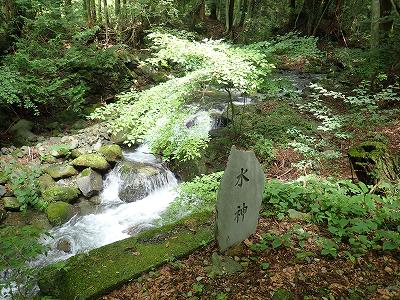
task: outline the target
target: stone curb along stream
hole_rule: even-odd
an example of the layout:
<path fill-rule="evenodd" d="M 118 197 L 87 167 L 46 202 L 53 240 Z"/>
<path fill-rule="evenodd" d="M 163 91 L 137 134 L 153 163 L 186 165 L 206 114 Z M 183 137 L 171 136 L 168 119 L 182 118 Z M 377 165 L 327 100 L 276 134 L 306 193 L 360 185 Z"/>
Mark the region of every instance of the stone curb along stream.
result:
<path fill-rule="evenodd" d="M 72 257 L 68 260 L 47 266 L 40 270 L 38 283 L 42 293 L 62 300 L 83 299 L 94 299 L 122 285 L 130 280 L 137 278 L 143 273 L 172 260 L 184 257 L 201 247 L 206 245 L 214 240 L 214 226 L 209 212 L 190 216 L 174 224 L 146 231 L 135 237 L 129 238 L 92 250 L 87 254 L 83 253 Z"/>

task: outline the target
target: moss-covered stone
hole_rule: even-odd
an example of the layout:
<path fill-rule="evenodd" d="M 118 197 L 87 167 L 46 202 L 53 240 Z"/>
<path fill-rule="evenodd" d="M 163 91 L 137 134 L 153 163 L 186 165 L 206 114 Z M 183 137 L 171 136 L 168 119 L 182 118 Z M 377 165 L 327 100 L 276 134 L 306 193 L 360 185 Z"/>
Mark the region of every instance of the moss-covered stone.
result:
<path fill-rule="evenodd" d="M 43 191 L 47 189 L 56 185 L 56 183 L 52 177 L 48 174 L 42 174 L 37 180 L 40 190 Z"/>
<path fill-rule="evenodd" d="M 50 203 L 58 201 L 61 201 L 71 203 L 78 199 L 80 192 L 77 188 L 73 187 L 61 186 L 56 185 L 47 189 L 42 192 L 43 199 L 47 202 Z"/>
<path fill-rule="evenodd" d="M 115 144 L 111 145 L 105 145 L 99 148 L 98 152 L 103 155 L 108 162 L 115 162 L 120 159 L 122 158 L 122 148 L 118 145 Z"/>
<path fill-rule="evenodd" d="M 72 205 L 68 203 L 60 201 L 57 202 L 51 203 L 50 203 L 46 211 L 47 213 L 47 217 L 51 225 L 56 226 L 62 225 L 63 224 L 73 217 L 74 213 L 74 210 Z"/>
<path fill-rule="evenodd" d="M 21 204 L 19 202 L 17 198 L 13 197 L 4 197 L 3 199 L 4 207 L 6 210 L 11 211 L 20 211 Z"/>
<path fill-rule="evenodd" d="M 72 165 L 79 167 L 91 168 L 103 171 L 108 169 L 111 167 L 110 166 L 107 161 L 102 155 L 98 154 L 85 154 L 80 156 L 72 161 Z"/>
<path fill-rule="evenodd" d="M 47 168 L 46 171 L 52 178 L 57 179 L 65 178 L 73 176 L 78 174 L 78 172 L 73 166 L 66 164 L 62 164 L 58 165 L 52 165 Z"/>
<path fill-rule="evenodd" d="M 8 178 L 5 173 L 4 171 L 0 171 L 0 184 L 5 184 L 7 182 Z"/>
<path fill-rule="evenodd" d="M 63 299 L 95 299 L 106 292 L 111 290 L 132 279 L 138 277 L 143 273 L 166 262 L 172 258 L 181 258 L 213 240 L 213 227 L 208 222 L 209 216 L 202 215 L 191 218 L 174 225 L 170 225 L 145 232 L 138 236 L 119 241 L 91 251 L 87 254 L 77 255 L 64 262 L 46 267 L 39 272 L 39 287 L 44 294 Z M 150 239 L 156 239 L 154 243 L 144 242 Z M 196 231 L 192 230 L 191 225 L 196 226 Z"/>
<path fill-rule="evenodd" d="M 86 154 L 86 153 L 85 149 L 81 148 L 78 148 L 71 150 L 71 154 L 70 154 L 73 159 L 74 157 L 74 159 L 82 155 Z"/>
<path fill-rule="evenodd" d="M 354 172 L 359 180 L 367 184 L 376 184 L 380 181 L 395 182 L 400 178 L 400 160 L 398 156 L 390 154 L 387 146 L 381 142 L 375 141 L 367 141 L 351 147 L 348 151 L 348 155 Z"/>

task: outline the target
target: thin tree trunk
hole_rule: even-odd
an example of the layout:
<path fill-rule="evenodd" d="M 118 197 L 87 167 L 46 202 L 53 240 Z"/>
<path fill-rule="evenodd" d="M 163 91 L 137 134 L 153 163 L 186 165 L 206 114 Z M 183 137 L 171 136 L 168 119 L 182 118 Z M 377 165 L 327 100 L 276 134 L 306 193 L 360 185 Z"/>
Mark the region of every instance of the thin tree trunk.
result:
<path fill-rule="evenodd" d="M 225 9 L 226 13 L 226 33 L 231 32 L 233 23 L 234 7 L 234 1 L 236 0 L 226 0 L 226 5 Z"/>
<path fill-rule="evenodd" d="M 393 26 L 393 20 L 390 16 L 392 11 L 392 4 L 390 0 L 381 0 L 380 3 L 380 18 L 381 16 L 380 25 L 380 31 L 383 40 L 387 39 Z"/>
<path fill-rule="evenodd" d="M 371 48 L 377 48 L 379 44 L 380 38 L 379 39 L 380 31 L 379 21 L 380 17 L 380 1 L 378 0 L 372 0 L 371 7 L 371 36 L 370 40 Z"/>
<path fill-rule="evenodd" d="M 95 0 L 89 0 L 91 9 L 91 14 L 93 22 L 96 22 L 97 21 L 96 8 Z"/>
<path fill-rule="evenodd" d="M 210 3 L 210 19 L 215 20 L 217 19 L 217 0 L 211 0 Z"/>
<path fill-rule="evenodd" d="M 97 14 L 99 23 L 101 24 L 103 20 L 101 19 L 103 19 L 102 16 L 102 0 L 98 0 L 97 3 Z"/>
<path fill-rule="evenodd" d="M 107 0 L 103 0 L 103 4 L 104 16 L 104 21 L 107 29 L 107 31 L 110 24 L 109 20 L 109 16 L 108 9 Z"/>

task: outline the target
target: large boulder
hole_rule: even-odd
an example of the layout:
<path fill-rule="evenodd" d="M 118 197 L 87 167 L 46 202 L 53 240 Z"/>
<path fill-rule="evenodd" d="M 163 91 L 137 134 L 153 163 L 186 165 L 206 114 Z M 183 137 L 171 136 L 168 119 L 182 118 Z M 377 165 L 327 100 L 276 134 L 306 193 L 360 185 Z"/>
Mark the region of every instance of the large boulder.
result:
<path fill-rule="evenodd" d="M 72 161 L 72 165 L 79 167 L 92 168 L 97 170 L 104 171 L 110 168 L 110 166 L 107 161 L 102 155 L 98 154 L 85 154 L 78 157 Z"/>
<path fill-rule="evenodd" d="M 168 179 L 166 171 L 159 167 L 152 165 L 129 161 L 125 161 L 117 164 L 116 169 L 119 173 L 121 178 L 121 184 L 118 195 L 120 199 L 126 202 L 133 202 L 145 197 L 158 187 L 163 185 Z"/>
<path fill-rule="evenodd" d="M 45 190 L 42 193 L 43 198 L 46 202 L 51 203 L 61 201 L 71 203 L 78 199 L 80 192 L 77 188 L 73 187 L 61 186 L 56 185 Z"/>
<path fill-rule="evenodd" d="M 57 179 L 65 178 L 73 176 L 78 174 L 78 172 L 73 166 L 66 164 L 61 164 L 57 165 L 52 165 L 47 168 L 46 171 L 52 178 Z"/>
<path fill-rule="evenodd" d="M 56 226 L 57 226 L 61 225 L 65 223 L 74 216 L 75 213 L 72 205 L 68 203 L 60 201 L 52 203 L 50 203 L 46 211 L 48 219 L 51 225 Z"/>
<path fill-rule="evenodd" d="M 122 150 L 120 146 L 115 144 L 111 145 L 107 145 L 101 146 L 98 152 L 103 155 L 108 162 L 112 163 L 122 158 Z"/>
<path fill-rule="evenodd" d="M 22 144 L 26 143 L 26 141 L 31 141 L 35 139 L 36 137 L 31 131 L 33 128 L 33 122 L 23 119 L 22 119 L 15 123 L 9 130 L 9 132 L 12 133 L 16 141 Z"/>
<path fill-rule="evenodd" d="M 3 200 L 5 210 L 12 211 L 20 211 L 21 204 L 19 202 L 17 198 L 13 197 L 4 197 Z"/>
<path fill-rule="evenodd" d="M 101 175 L 90 168 L 87 168 L 80 174 L 76 180 L 76 183 L 78 187 L 82 193 L 85 197 L 90 197 L 93 195 L 97 194 L 102 190 L 103 186 L 103 182 L 102 177 Z"/>

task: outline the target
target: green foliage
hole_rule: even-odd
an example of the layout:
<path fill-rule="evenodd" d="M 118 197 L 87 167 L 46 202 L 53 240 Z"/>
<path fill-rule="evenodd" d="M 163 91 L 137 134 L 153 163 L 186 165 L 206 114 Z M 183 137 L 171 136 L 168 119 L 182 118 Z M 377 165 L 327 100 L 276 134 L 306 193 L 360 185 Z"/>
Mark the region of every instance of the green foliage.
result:
<path fill-rule="evenodd" d="M 256 155 L 266 162 L 269 163 L 274 160 L 275 156 L 273 148 L 273 144 L 271 140 L 264 138 L 262 135 L 258 134 L 251 134 L 250 132 L 249 136 L 251 140 L 256 141 L 253 147 L 253 149 Z"/>
<path fill-rule="evenodd" d="M 114 84 L 118 80 L 122 80 L 125 75 L 122 63 L 115 54 L 117 48 L 99 49 L 94 44 L 89 44 L 95 37 L 100 28 L 80 29 L 80 20 L 74 16 L 67 18 L 62 18 L 56 13 L 59 8 L 50 5 L 31 19 L 25 19 L 23 35 L 17 40 L 15 52 L 4 57 L 0 70 L 0 79 L 3 84 L 0 87 L 0 107 L 17 108 L 38 114 L 45 111 L 47 113 L 54 111 L 67 110 L 79 112 L 84 104 L 86 95 L 103 93 L 106 85 L 109 91 L 114 91 L 120 84 Z"/>
<path fill-rule="evenodd" d="M 200 156 L 202 150 L 206 147 L 208 139 L 209 120 L 202 120 L 191 126 L 186 125 L 187 118 L 192 112 L 185 105 L 190 97 L 205 85 L 211 84 L 221 88 L 238 90 L 242 93 L 249 93 L 256 90 L 273 66 L 265 62 L 263 53 L 253 49 L 236 47 L 220 41 L 205 41 L 199 42 L 186 39 L 166 33 L 154 32 L 148 36 L 153 42 L 154 56 L 147 61 L 156 67 L 180 69 L 179 73 L 182 77 L 175 78 L 144 91 L 140 92 L 132 91 L 119 96 L 119 101 L 98 109 L 91 117 L 109 121 L 109 129 L 114 133 L 125 133 L 125 142 L 130 145 L 148 140 L 153 151 L 162 155 L 165 160 L 172 159 L 186 161 Z"/>
<path fill-rule="evenodd" d="M 193 213 L 207 211 L 213 211 L 214 209 L 217 197 L 217 192 L 224 172 L 218 172 L 198 177 L 189 182 L 184 182 L 179 185 L 178 193 L 178 197 L 174 200 L 163 214 L 162 219 L 162 223 L 170 223 L 187 215 Z"/>
<path fill-rule="evenodd" d="M 24 211 L 30 206 L 36 208 L 34 209 L 43 210 L 47 207 L 47 203 L 40 197 L 40 189 L 37 180 L 37 178 L 41 175 L 42 171 L 37 165 L 20 165 L 14 162 L 4 165 L 4 170 L 9 182 L 10 186 L 13 191 L 15 196 L 19 202 L 21 206 L 20 210 Z"/>
<path fill-rule="evenodd" d="M 314 222 L 326 224 L 328 230 L 336 241 L 349 242 L 352 247 L 354 253 L 359 254 L 369 249 L 393 250 L 400 246 L 400 237 L 396 227 L 400 219 L 398 212 L 400 205 L 400 200 L 397 193 L 398 187 L 385 184 L 381 187 L 385 196 L 372 194 L 370 192 L 371 188 L 362 183 L 357 185 L 347 180 L 335 182 L 331 181 L 322 181 L 315 178 L 309 178 L 305 177 L 296 182 L 285 184 L 278 181 L 271 181 L 266 187 L 264 193 L 264 203 L 277 214 L 285 214 L 289 208 L 311 214 Z M 326 240 L 322 240 L 323 254 L 336 257 L 338 247 Z"/>

